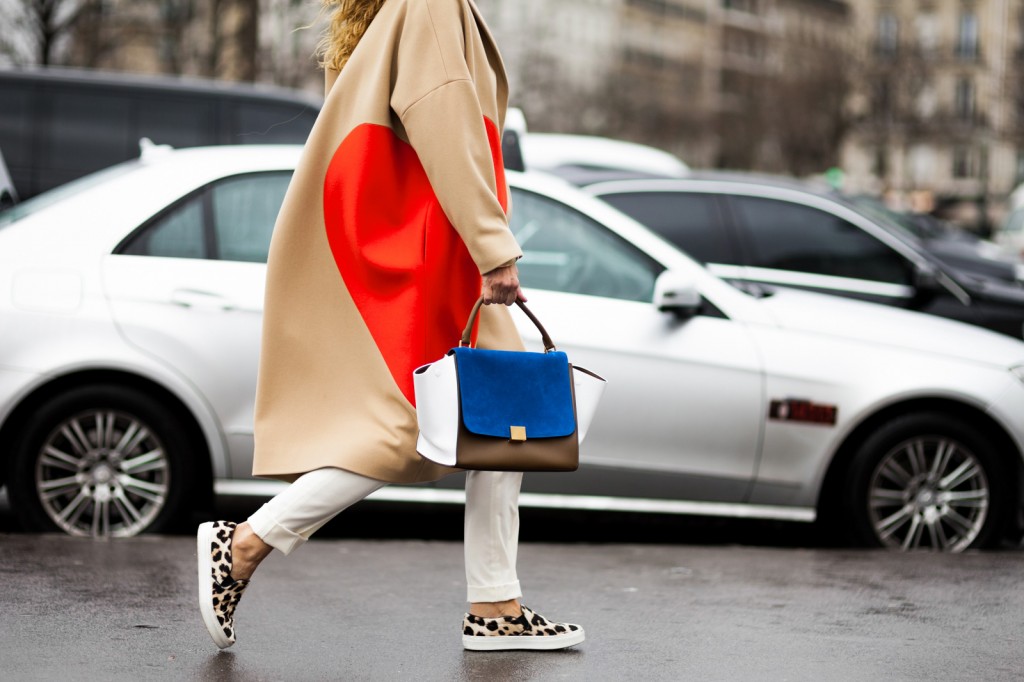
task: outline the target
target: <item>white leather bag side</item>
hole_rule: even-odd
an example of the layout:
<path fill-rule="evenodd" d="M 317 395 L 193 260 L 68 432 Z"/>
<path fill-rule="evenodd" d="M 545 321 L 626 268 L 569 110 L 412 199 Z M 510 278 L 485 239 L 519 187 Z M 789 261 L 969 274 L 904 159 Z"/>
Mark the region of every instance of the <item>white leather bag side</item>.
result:
<path fill-rule="evenodd" d="M 455 466 L 458 429 L 458 387 L 454 354 L 450 354 L 433 363 L 419 367 L 414 372 L 414 389 L 419 429 L 417 451 L 424 457 L 444 466 Z"/>
<path fill-rule="evenodd" d="M 578 438 L 578 442 L 582 443 L 586 435 L 595 413 L 599 402 L 607 385 L 607 381 L 598 375 L 586 369 L 574 365 L 572 374 L 574 385 Z"/>

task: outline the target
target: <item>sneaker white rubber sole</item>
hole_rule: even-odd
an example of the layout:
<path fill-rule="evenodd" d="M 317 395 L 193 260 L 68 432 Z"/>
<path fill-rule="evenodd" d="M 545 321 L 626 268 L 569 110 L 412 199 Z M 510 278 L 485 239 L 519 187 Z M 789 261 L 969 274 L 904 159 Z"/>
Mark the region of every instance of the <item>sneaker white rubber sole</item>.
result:
<path fill-rule="evenodd" d="M 214 539 L 213 522 L 207 522 L 200 525 L 197 531 L 198 596 L 201 616 L 208 631 L 215 644 L 221 649 L 229 648 L 234 642 L 225 636 L 215 613 L 212 601 L 213 595 L 213 569 L 211 547 Z"/>
<path fill-rule="evenodd" d="M 556 650 L 570 647 L 582 643 L 585 638 L 584 630 L 580 628 L 579 630 L 548 636 L 483 636 L 463 635 L 463 647 L 468 650 L 481 651 L 530 650 Z"/>

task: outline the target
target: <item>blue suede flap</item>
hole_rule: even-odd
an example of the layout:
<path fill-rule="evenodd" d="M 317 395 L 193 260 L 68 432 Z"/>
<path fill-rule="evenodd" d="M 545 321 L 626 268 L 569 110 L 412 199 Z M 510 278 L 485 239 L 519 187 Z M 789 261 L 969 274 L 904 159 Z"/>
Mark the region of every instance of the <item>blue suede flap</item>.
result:
<path fill-rule="evenodd" d="M 511 426 L 525 426 L 527 439 L 569 436 L 576 430 L 576 425 L 570 381 L 571 377 L 567 356 L 562 352 L 541 353 L 491 350 L 460 347 L 452 350 L 455 354 L 463 423 L 470 432 L 480 435 L 509 438 Z"/>

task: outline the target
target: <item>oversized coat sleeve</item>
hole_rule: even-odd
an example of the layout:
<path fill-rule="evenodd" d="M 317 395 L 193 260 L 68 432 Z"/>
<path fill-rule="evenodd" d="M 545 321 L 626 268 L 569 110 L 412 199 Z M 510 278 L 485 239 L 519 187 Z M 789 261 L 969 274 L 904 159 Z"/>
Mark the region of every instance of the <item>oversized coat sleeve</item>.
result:
<path fill-rule="evenodd" d="M 459 13 L 460 3 L 449 0 L 426 0 L 418 5 L 417 16 L 409 16 L 401 39 L 392 105 L 426 173 L 432 188 L 445 214 L 466 245 L 471 256 L 481 274 L 513 262 L 523 254 L 508 226 L 508 218 L 499 196 L 504 198 L 507 188 L 498 186 L 494 159 L 500 159 L 500 132 L 497 136 L 497 150 L 493 137 L 488 135 L 487 122 L 473 77 L 494 77 L 491 72 L 474 74 L 466 58 L 466 21 L 474 20 Z M 489 121 L 496 132 L 498 121 Z"/>

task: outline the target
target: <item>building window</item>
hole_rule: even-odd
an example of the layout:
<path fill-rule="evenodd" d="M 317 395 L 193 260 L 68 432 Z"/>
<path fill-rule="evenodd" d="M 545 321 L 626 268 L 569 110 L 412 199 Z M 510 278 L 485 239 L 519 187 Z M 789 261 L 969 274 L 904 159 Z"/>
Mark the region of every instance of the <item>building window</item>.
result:
<path fill-rule="evenodd" d="M 880 80 L 874 84 L 874 94 L 873 103 L 874 113 L 878 116 L 888 116 L 892 110 L 892 89 L 888 80 Z"/>
<path fill-rule="evenodd" d="M 1018 39 L 1016 55 L 1018 61 L 1024 61 L 1024 9 L 1021 9 L 1017 15 L 1017 31 Z"/>
<path fill-rule="evenodd" d="M 756 0 L 722 0 L 722 8 L 757 14 L 757 5 Z"/>
<path fill-rule="evenodd" d="M 976 171 L 974 160 L 974 156 L 968 147 L 959 146 L 953 149 L 953 162 L 952 173 L 953 177 L 959 179 L 975 177 Z"/>
<path fill-rule="evenodd" d="M 957 117 L 962 120 L 967 121 L 973 119 L 975 111 L 975 93 L 973 81 L 967 77 L 961 77 L 956 81 L 955 102 L 955 109 Z"/>
<path fill-rule="evenodd" d="M 966 59 L 975 59 L 978 55 L 978 45 L 979 31 L 977 15 L 972 11 L 963 11 L 959 18 L 956 48 L 956 55 L 961 58 Z"/>
<path fill-rule="evenodd" d="M 879 178 L 886 178 L 888 174 L 888 156 L 886 148 L 882 147 L 874 149 L 874 154 L 872 171 L 875 176 Z"/>
<path fill-rule="evenodd" d="M 722 70 L 720 73 L 720 93 L 727 95 L 739 95 L 744 93 L 744 84 L 742 74 L 732 70 Z"/>
<path fill-rule="evenodd" d="M 895 55 L 898 49 L 899 33 L 899 23 L 897 17 L 892 14 L 883 14 L 878 17 L 878 28 L 876 48 L 878 54 L 883 55 Z"/>
<path fill-rule="evenodd" d="M 922 53 L 929 54 L 933 52 L 937 49 L 939 40 L 939 33 L 938 18 L 934 11 L 929 11 L 918 14 L 915 19 L 915 25 L 917 36 L 917 44 L 918 48 Z"/>
<path fill-rule="evenodd" d="M 761 56 L 761 46 L 756 37 L 748 32 L 735 30 L 725 32 L 723 41 L 726 52 L 737 55 L 754 59 L 759 59 Z"/>
<path fill-rule="evenodd" d="M 1024 148 L 1017 150 L 1015 172 L 1015 184 L 1019 184 L 1024 183 Z"/>
<path fill-rule="evenodd" d="M 934 86 L 931 83 L 921 86 L 916 99 L 916 113 L 922 119 L 926 120 L 933 117 L 938 107 L 938 95 Z"/>

